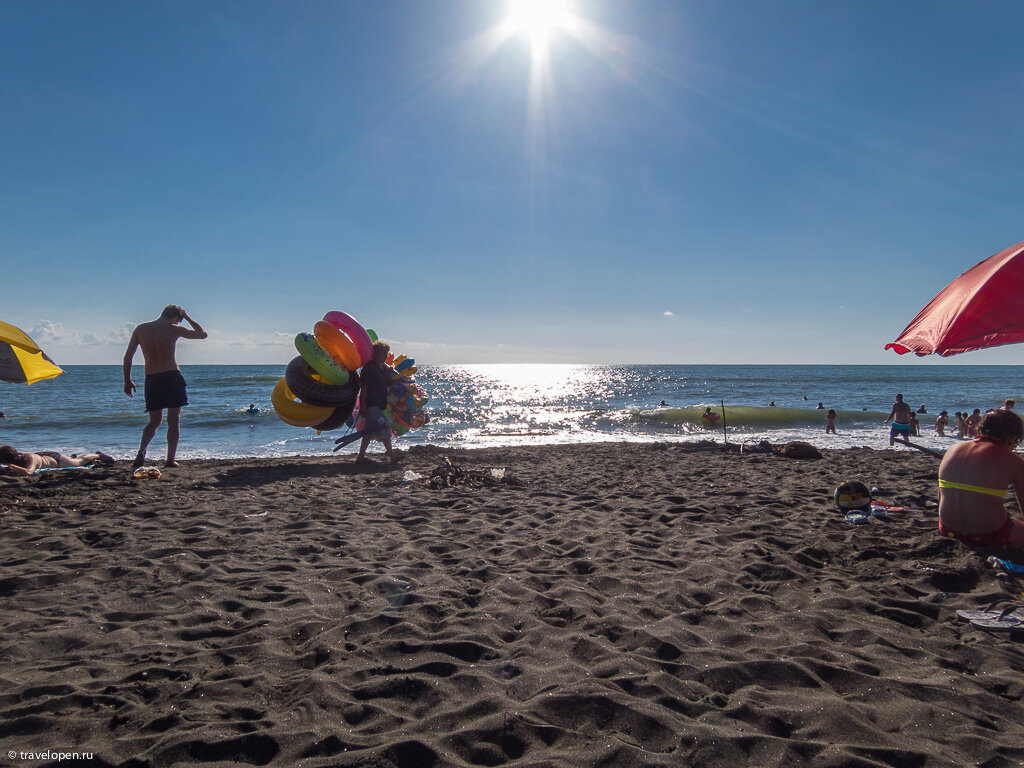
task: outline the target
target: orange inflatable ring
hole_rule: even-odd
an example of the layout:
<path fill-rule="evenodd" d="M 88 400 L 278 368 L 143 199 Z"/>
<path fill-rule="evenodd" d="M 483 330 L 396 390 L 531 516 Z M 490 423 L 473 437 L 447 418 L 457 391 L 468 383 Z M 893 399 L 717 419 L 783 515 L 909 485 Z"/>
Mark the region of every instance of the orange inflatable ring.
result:
<path fill-rule="evenodd" d="M 353 342 L 338 328 L 325 321 L 318 321 L 313 328 L 314 336 L 324 349 L 328 353 L 342 366 L 350 372 L 355 372 L 360 368 L 362 363 L 359 352 Z"/>

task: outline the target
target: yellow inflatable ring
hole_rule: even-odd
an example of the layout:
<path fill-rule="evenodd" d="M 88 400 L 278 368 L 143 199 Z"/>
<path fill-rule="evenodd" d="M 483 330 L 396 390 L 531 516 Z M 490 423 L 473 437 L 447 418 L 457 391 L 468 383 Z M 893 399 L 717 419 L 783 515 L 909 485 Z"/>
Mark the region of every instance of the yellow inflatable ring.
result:
<path fill-rule="evenodd" d="M 338 363 L 350 372 L 356 372 L 361 366 L 361 359 L 355 344 L 339 329 L 324 321 L 318 321 L 314 326 L 313 331 L 315 337 L 325 351 Z"/>
<path fill-rule="evenodd" d="M 298 427 L 315 427 L 323 422 L 334 413 L 335 408 L 309 405 L 298 401 L 288 387 L 286 381 L 283 377 L 275 386 L 271 396 L 271 402 L 279 418 L 286 423 Z"/>

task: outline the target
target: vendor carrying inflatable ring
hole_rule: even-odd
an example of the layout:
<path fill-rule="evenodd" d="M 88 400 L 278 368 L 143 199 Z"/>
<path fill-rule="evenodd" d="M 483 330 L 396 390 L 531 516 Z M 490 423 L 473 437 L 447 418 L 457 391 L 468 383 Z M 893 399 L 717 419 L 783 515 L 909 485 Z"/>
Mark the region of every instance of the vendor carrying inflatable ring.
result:
<path fill-rule="evenodd" d="M 372 439 L 378 439 L 383 443 L 389 461 L 394 462 L 398 459 L 393 452 L 391 442 L 391 429 L 388 425 L 383 412 L 388 406 L 388 395 L 391 376 L 384 370 L 390 347 L 387 343 L 380 341 L 372 342 L 371 359 L 362 367 L 359 401 L 360 415 L 364 417 L 367 428 L 362 438 L 358 454 L 357 461 L 365 460 L 365 453 Z M 375 432 L 368 431 L 374 425 L 380 425 Z"/>

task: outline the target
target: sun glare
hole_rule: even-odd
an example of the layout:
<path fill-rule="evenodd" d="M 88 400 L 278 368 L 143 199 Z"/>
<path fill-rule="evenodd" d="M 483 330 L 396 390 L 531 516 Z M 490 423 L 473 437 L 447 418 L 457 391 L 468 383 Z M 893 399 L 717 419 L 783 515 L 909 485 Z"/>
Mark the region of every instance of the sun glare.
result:
<path fill-rule="evenodd" d="M 510 0 L 509 15 L 506 23 L 511 31 L 525 34 L 535 46 L 544 44 L 553 31 L 568 24 L 570 17 L 565 1 L 555 0 Z"/>

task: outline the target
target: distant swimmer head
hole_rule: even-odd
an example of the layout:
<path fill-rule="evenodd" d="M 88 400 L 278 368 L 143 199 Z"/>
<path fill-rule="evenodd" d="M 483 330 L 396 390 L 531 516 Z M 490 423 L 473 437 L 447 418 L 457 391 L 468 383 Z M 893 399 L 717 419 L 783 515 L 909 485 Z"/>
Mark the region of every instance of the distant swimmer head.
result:
<path fill-rule="evenodd" d="M 865 484 L 859 481 L 846 481 L 835 490 L 834 498 L 839 508 L 845 511 L 870 509 L 871 499 L 871 491 Z"/>

